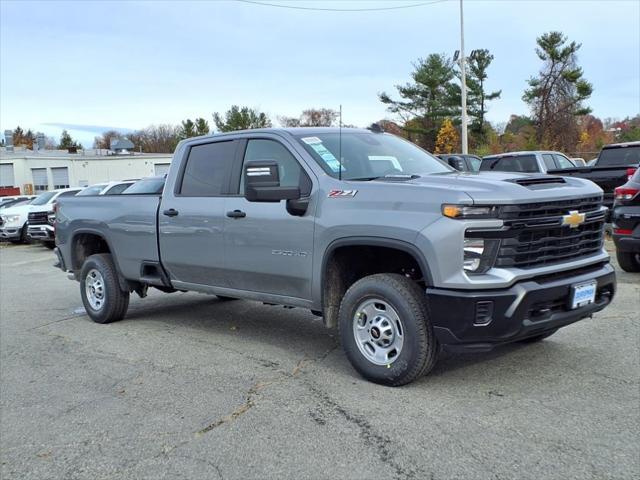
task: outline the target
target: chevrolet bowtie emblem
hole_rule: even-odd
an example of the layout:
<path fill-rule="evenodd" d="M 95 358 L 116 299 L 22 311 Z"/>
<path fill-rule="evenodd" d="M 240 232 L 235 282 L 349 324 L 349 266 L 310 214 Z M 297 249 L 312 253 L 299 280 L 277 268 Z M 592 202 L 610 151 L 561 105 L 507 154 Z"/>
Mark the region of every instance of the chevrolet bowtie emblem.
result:
<path fill-rule="evenodd" d="M 571 228 L 576 228 L 580 225 L 585 222 L 586 215 L 584 213 L 580 213 L 574 210 L 575 211 L 570 211 L 568 215 L 564 215 L 562 218 L 562 225 L 567 225 Z"/>

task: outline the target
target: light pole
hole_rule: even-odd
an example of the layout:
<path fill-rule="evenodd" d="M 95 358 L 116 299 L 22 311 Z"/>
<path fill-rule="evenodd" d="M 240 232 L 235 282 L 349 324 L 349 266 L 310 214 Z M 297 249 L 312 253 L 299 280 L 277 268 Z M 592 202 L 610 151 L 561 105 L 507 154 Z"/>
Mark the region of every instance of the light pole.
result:
<path fill-rule="evenodd" d="M 460 0 L 460 27 L 461 41 L 460 56 L 461 80 L 461 133 L 462 153 L 467 155 L 468 151 L 467 126 L 466 83 L 466 65 L 464 45 L 464 31 L 463 8 L 463 0 Z"/>

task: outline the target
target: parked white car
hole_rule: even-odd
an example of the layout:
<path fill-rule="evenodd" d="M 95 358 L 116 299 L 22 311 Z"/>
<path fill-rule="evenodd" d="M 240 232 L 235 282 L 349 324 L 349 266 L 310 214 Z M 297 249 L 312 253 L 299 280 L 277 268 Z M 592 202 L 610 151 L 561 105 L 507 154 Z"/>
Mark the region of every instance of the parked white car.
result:
<path fill-rule="evenodd" d="M 28 213 L 28 223 L 27 232 L 30 239 L 42 241 L 45 246 L 52 249 L 55 247 L 55 232 L 53 224 L 54 220 L 54 205 L 58 198 L 69 196 L 74 196 L 83 189 L 81 188 L 66 188 L 47 192 L 38 197 L 29 205 L 30 209 Z"/>
<path fill-rule="evenodd" d="M 27 219 L 31 201 L 27 201 L 18 205 L 5 207 L 0 210 L 0 238 L 15 243 L 23 243 L 28 240 L 27 233 Z"/>
<path fill-rule="evenodd" d="M 79 196 L 106 195 L 115 195 L 120 194 L 135 182 L 135 180 L 127 180 L 125 181 L 114 181 L 95 184 L 87 187 L 77 194 Z"/>

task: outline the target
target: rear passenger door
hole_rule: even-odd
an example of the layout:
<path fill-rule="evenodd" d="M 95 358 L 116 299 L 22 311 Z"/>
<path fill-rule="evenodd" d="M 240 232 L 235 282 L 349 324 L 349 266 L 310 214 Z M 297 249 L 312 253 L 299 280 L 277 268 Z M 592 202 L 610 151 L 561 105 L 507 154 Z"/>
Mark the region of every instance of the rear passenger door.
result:
<path fill-rule="evenodd" d="M 243 166 L 248 161 L 269 160 L 278 162 L 281 186 L 295 187 L 300 186 L 302 197 L 309 197 L 312 190 L 311 172 L 305 170 L 303 162 L 284 141 L 275 137 L 251 138 L 245 140 L 240 150 L 244 152 L 232 179 L 232 188 L 236 194 L 227 199 L 227 209 L 230 216 L 226 218 L 225 230 L 226 257 L 229 267 L 229 277 L 233 287 L 238 289 L 310 300 L 313 256 L 314 220 L 314 203 L 312 198 L 305 214 L 300 216 L 287 212 L 287 201 L 271 203 L 248 202 L 244 197 Z M 242 212 L 243 216 L 233 216 L 234 211 Z"/>
<path fill-rule="evenodd" d="M 207 141 L 187 147 L 172 189 L 165 189 L 159 213 L 159 236 L 161 260 L 175 285 L 180 286 L 180 282 L 187 284 L 225 287 L 229 284 L 225 272 L 224 232 L 225 208 L 230 173 L 239 141 L 222 139 L 217 141 Z"/>

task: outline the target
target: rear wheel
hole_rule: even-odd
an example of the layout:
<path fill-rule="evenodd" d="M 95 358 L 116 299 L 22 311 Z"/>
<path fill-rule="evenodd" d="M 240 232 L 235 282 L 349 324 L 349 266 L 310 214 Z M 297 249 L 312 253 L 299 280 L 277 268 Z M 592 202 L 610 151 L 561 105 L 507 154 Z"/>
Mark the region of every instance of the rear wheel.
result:
<path fill-rule="evenodd" d="M 411 382 L 427 373 L 435 364 L 438 351 L 438 346 L 427 311 L 425 294 L 415 282 L 401 275 L 393 274 L 376 274 L 364 278 L 351 285 L 342 300 L 339 313 L 340 332 L 343 348 L 352 365 L 362 376 L 371 381 L 391 386 L 400 386 Z"/>
<path fill-rule="evenodd" d="M 616 254 L 618 263 L 622 269 L 628 272 L 640 272 L 640 255 L 636 253 L 632 252 L 622 252 L 617 249 Z"/>
<path fill-rule="evenodd" d="M 86 259 L 81 270 L 80 279 L 80 288 L 83 304 L 88 315 L 95 322 L 103 324 L 121 320 L 126 314 L 129 303 L 129 292 L 121 290 L 116 269 L 110 254 L 95 254 Z"/>

